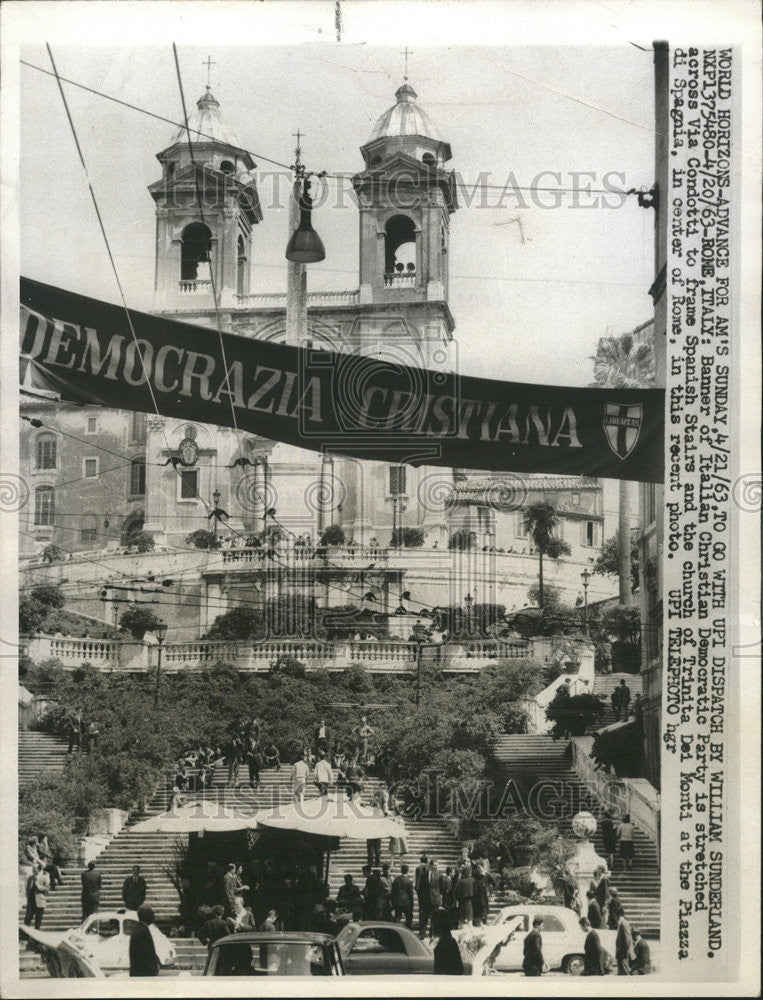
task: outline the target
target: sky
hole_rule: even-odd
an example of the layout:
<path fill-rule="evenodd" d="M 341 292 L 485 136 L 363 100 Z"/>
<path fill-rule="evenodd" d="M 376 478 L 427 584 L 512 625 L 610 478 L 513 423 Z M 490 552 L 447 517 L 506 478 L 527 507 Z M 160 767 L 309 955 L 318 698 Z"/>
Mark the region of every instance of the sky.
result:
<path fill-rule="evenodd" d="M 654 158 L 652 51 L 629 44 L 603 47 L 560 46 L 412 45 L 402 24 L 397 44 L 300 43 L 276 45 L 178 44 L 178 55 L 187 106 L 202 96 L 208 78 L 204 60 L 211 56 L 211 85 L 225 118 L 258 163 L 264 219 L 255 230 L 251 292 L 284 291 L 286 278 L 284 250 L 287 239 L 286 173 L 276 182 L 266 157 L 287 165 L 293 162 L 294 131 L 303 132 L 303 159 L 311 170 L 350 175 L 363 167 L 359 149 L 403 82 L 405 46 L 409 46 L 408 76 L 420 102 L 454 152 L 450 165 L 462 181 L 460 209 L 451 217 L 450 306 L 456 321 L 457 364 L 462 373 L 519 381 L 586 386 L 592 380 L 591 356 L 600 336 L 623 333 L 651 317 L 653 212 L 638 207 L 636 199 L 586 194 L 586 188 L 631 188 L 652 187 Z M 20 66 L 20 216 L 21 270 L 26 276 L 114 302 L 120 299 L 55 79 L 25 65 Z M 129 306 L 151 309 L 154 260 L 154 206 L 146 187 L 161 176 L 155 154 L 170 145 L 174 126 L 64 83 L 72 116 Z M 175 122 L 182 120 L 182 106 L 170 41 L 161 45 L 52 45 L 59 74 Z M 348 181 L 330 183 L 328 200 L 315 210 L 313 221 L 326 246 L 326 261 L 308 268 L 309 290 L 352 289 L 358 286 L 358 217 Z M 23 46 L 21 58 L 50 70 L 44 44 Z M 516 187 L 578 188 L 579 194 L 520 191 Z M 470 195 L 478 180 L 495 186 Z"/>

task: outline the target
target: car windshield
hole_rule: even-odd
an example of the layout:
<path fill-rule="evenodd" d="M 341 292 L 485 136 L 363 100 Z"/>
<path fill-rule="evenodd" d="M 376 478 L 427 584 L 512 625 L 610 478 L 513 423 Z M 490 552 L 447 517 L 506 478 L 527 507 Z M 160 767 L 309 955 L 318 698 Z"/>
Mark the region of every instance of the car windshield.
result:
<path fill-rule="evenodd" d="M 336 974 L 330 959 L 321 946 L 304 942 L 255 943 L 232 942 L 215 947 L 210 958 L 208 975 L 219 976 L 323 976 Z"/>

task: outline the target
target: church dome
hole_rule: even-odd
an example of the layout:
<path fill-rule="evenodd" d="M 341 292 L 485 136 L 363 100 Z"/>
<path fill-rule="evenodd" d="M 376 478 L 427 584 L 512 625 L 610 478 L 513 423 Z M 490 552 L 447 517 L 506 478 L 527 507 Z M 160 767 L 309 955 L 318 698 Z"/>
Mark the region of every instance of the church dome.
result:
<path fill-rule="evenodd" d="M 205 94 L 199 99 L 196 106 L 197 110 L 189 116 L 188 127 L 188 133 L 183 125 L 172 139 L 173 143 L 188 141 L 189 131 L 191 143 L 220 142 L 241 149 L 240 141 L 234 130 L 225 122 L 219 110 L 220 105 L 207 85 Z"/>
<path fill-rule="evenodd" d="M 439 142 L 439 136 L 437 130 L 428 114 L 416 103 L 417 93 L 406 81 L 395 93 L 396 103 L 378 118 L 368 142 L 372 142 L 379 139 L 412 136 L 426 137 Z"/>

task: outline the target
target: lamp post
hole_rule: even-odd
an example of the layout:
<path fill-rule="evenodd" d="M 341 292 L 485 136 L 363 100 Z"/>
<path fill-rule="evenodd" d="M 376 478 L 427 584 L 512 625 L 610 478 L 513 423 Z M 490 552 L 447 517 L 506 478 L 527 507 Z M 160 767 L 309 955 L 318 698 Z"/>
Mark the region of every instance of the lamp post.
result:
<path fill-rule="evenodd" d="M 217 542 L 218 532 L 218 526 L 220 515 L 219 502 L 220 504 L 221 495 L 219 490 L 215 489 L 212 496 L 214 506 L 213 510 L 214 526 L 214 533 L 215 543 Z"/>
<path fill-rule="evenodd" d="M 592 573 L 586 568 L 581 574 L 584 592 L 584 630 L 587 637 L 589 633 L 588 616 L 588 598 L 587 596 L 589 583 Z"/>
<path fill-rule="evenodd" d="M 468 592 L 464 599 L 464 604 L 466 609 L 467 629 L 467 635 L 471 635 L 471 610 L 475 599 Z"/>
<path fill-rule="evenodd" d="M 157 663 L 155 681 L 154 709 L 158 709 L 159 697 L 159 691 L 162 660 L 162 651 L 163 643 L 168 626 L 162 621 L 160 621 L 154 626 L 153 631 L 157 638 L 158 645 L 157 656 Z"/>

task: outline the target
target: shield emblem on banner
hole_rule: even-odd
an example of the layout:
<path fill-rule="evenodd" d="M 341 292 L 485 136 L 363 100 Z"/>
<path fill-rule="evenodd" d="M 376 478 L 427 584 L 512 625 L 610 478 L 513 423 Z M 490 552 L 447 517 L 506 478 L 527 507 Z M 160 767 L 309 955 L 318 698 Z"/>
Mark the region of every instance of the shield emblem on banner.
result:
<path fill-rule="evenodd" d="M 638 440 L 643 420 L 642 404 L 628 404 L 606 403 L 603 421 L 607 441 L 611 449 L 621 459 L 625 459 L 633 450 Z"/>

